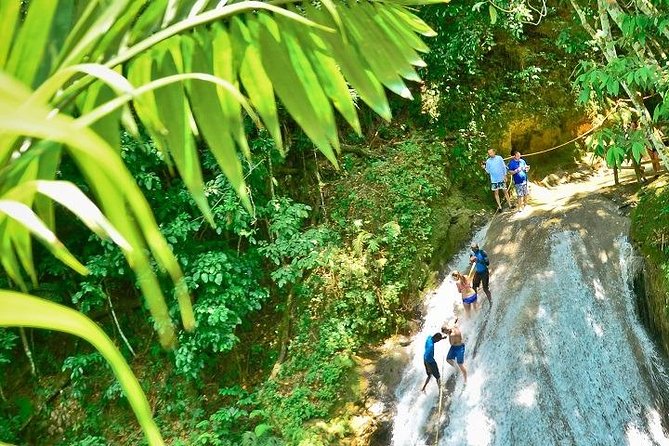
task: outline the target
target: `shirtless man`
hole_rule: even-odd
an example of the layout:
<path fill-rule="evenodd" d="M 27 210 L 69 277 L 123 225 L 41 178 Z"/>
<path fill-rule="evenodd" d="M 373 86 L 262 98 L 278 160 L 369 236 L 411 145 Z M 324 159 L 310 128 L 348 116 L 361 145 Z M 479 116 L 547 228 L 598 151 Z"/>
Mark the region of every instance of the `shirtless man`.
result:
<path fill-rule="evenodd" d="M 467 371 L 464 365 L 464 361 L 465 345 L 463 341 L 462 333 L 457 326 L 458 319 L 450 326 L 446 325 L 442 328 L 442 332 L 448 336 L 451 346 L 448 352 L 446 360 L 452 367 L 456 368 L 455 359 L 463 375 L 464 382 L 466 383 L 467 379 Z"/>

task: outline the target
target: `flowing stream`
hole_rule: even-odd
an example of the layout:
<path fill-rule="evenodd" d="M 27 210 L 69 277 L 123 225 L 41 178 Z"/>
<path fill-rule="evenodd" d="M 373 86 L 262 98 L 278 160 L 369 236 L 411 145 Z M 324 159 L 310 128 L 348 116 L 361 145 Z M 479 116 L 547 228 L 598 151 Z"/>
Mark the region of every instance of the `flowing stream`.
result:
<path fill-rule="evenodd" d="M 409 347 L 412 358 L 396 391 L 397 404 L 392 433 L 393 446 L 437 445 L 669 445 L 669 389 L 665 359 L 659 354 L 637 317 L 631 284 L 638 262 L 628 241 L 629 223 L 609 201 L 588 191 L 568 191 L 564 188 L 552 191 L 535 188 L 535 206 L 519 214 L 500 214 L 474 237 L 490 255 L 493 307 L 485 300 L 479 312 L 461 323 L 466 345 L 465 364 L 470 372 L 467 384 L 444 360 L 449 346 L 447 339 L 435 345 L 435 358 L 442 373 L 443 399 L 440 406 L 438 386 L 431 380 L 425 393 L 419 392 L 425 376 L 422 357 L 425 338 L 439 330 L 443 323 L 461 312 L 458 294 L 449 276 L 427 299 L 424 325 Z M 467 273 L 469 251 L 460 252 L 449 266 Z"/>

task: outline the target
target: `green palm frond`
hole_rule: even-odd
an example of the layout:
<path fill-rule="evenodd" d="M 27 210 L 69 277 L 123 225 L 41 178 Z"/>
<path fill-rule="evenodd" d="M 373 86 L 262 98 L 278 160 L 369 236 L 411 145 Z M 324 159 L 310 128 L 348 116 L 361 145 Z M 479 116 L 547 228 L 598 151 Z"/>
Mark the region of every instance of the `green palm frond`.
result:
<path fill-rule="evenodd" d="M 64 206 L 97 234 L 118 244 L 134 271 L 164 347 L 174 345 L 175 329 L 152 262 L 168 273 L 175 285 L 183 326 L 192 330 L 195 324 L 190 299 L 178 263 L 159 230 L 147 202 L 120 157 L 120 128 L 136 134 L 139 122 L 155 142 L 170 169 L 179 173 L 204 216 L 214 224 L 204 190 L 196 138 L 204 140 L 244 205 L 251 208 L 243 176 L 241 159 L 251 157 L 244 122 L 250 119 L 267 129 L 278 149 L 285 152 L 279 122 L 280 110 L 292 118 L 335 167 L 339 150 L 337 113 L 359 134 L 361 130 L 350 89 L 375 112 L 388 121 L 391 116 L 385 89 L 410 99 L 405 80 L 419 80 L 414 67 L 424 66 L 419 54 L 428 50 L 421 38 L 435 33 L 406 6 L 434 2 L 430 0 L 336 1 L 222 2 L 218 0 L 1 0 L 0 5 L 0 139 L 0 261 L 9 278 L 23 290 L 29 289 L 24 276 L 36 284 L 37 278 L 32 255 L 32 236 L 44 243 L 53 254 L 82 275 L 86 270 L 56 238 L 54 203 Z M 50 320 L 48 302 L 0 290 L 0 325 L 19 325 L 65 330 L 89 339 L 96 328 L 81 320 L 69 328 Z M 57 177 L 63 155 L 74 160 L 93 196 L 87 197 L 75 186 Z M 160 436 L 144 415 L 143 426 L 151 444 L 161 444 Z M 131 399 L 134 410 L 145 409 L 143 401 Z M 93 342 L 96 348 L 110 350 L 104 341 Z M 64 321 L 77 319 L 63 313 Z M 129 392 L 142 392 L 131 384 Z"/>
<path fill-rule="evenodd" d="M 290 2 L 289 8 L 255 1 L 225 4 L 209 1 L 74 1 L 33 0 L 21 6 L 21 0 L 6 0 L 0 8 L 4 36 L 14 36 L 0 44 L 2 126 L 0 137 L 1 178 L 0 194 L 27 181 L 54 180 L 61 155 L 67 152 L 76 162 L 90 186 L 99 207 L 129 246 L 124 249 L 159 327 L 163 344 L 169 346 L 174 338 L 173 327 L 144 246 L 178 285 L 183 323 L 189 329 L 194 325 L 188 297 L 181 283 L 181 271 L 156 226 L 149 207 L 121 161 L 119 154 L 119 127 L 135 128 L 129 105 L 162 152 L 167 163 L 179 173 L 205 217 L 213 224 L 204 189 L 195 135 L 203 138 L 244 204 L 249 206 L 239 155 L 250 157 L 243 123 L 250 115 L 268 130 L 278 148 L 283 149 L 278 110 L 283 108 L 336 167 L 339 148 L 336 112 L 359 134 L 360 126 L 348 86 L 354 88 L 361 99 L 385 119 L 391 118 L 384 87 L 402 96 L 412 96 L 403 79 L 418 80 L 414 67 L 424 65 L 417 52 L 427 50 L 418 35 L 432 35 L 429 27 L 405 7 L 406 2 Z M 51 197 L 41 195 L 29 204 L 48 227 L 54 227 Z M 3 262 L 15 281 L 20 282 L 20 270 L 9 252 Z M 17 252 L 23 269 L 33 276 L 30 256 L 23 245 Z M 17 225 L 8 223 L 0 227 L 6 233 Z"/>

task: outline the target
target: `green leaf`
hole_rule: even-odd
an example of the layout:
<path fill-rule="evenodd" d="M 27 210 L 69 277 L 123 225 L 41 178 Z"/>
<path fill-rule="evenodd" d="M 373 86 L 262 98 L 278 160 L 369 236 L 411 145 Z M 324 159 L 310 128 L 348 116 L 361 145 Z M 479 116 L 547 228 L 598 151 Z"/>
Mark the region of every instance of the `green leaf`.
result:
<path fill-rule="evenodd" d="M 424 53 L 429 52 L 428 46 L 410 29 L 405 25 L 402 22 L 393 10 L 377 3 L 374 4 L 377 11 L 386 21 L 396 34 L 402 38 L 406 44 L 420 52 Z"/>
<path fill-rule="evenodd" d="M 0 212 L 19 223 L 43 243 L 53 254 L 57 258 L 77 272 L 86 275 L 88 271 L 67 249 L 57 238 L 55 234 L 38 218 L 31 208 L 22 203 L 12 200 L 0 199 Z M 20 244 L 16 249 L 27 249 L 26 243 L 25 239 L 21 239 Z M 11 224 L 7 230 L 8 234 L 12 234 Z"/>
<path fill-rule="evenodd" d="M 14 42 L 14 33 L 19 24 L 21 0 L 4 0 L 0 2 L 0 35 L 4 37 L 0 41 L 0 70 L 4 69 L 12 43 Z"/>
<path fill-rule="evenodd" d="M 59 2 L 55 0 L 32 0 L 27 3 L 28 11 L 20 29 L 14 39 L 10 55 L 4 70 L 28 86 L 33 86 L 39 68 L 44 59 L 50 31 L 56 10 Z M 3 39 L 6 38 L 3 33 Z"/>
<path fill-rule="evenodd" d="M 316 32 L 328 46 L 329 50 L 333 55 L 346 79 L 368 105 L 385 120 L 391 120 L 391 111 L 381 83 L 376 78 L 362 56 L 358 52 L 357 48 L 349 43 L 345 43 L 341 36 L 333 33 L 328 33 L 316 30 Z M 332 19 L 308 3 L 304 5 L 307 16 L 326 24 L 330 24 Z"/>
<path fill-rule="evenodd" d="M 342 7 L 341 14 L 348 24 L 352 39 L 359 48 L 376 77 L 389 89 L 404 98 L 412 99 L 411 93 L 397 73 L 404 72 L 405 62 L 401 55 L 391 54 L 386 43 L 374 23 L 356 7 L 352 8 Z"/>
<path fill-rule="evenodd" d="M 212 84 L 199 81 L 191 81 L 188 85 L 191 108 L 198 126 L 222 170 L 237 193 L 245 207 L 250 211 L 251 207 L 244 180 L 242 166 L 237 156 L 234 143 L 229 131 L 229 120 L 223 111 L 215 86 Z M 200 44 L 190 39 L 184 39 L 184 45 L 191 47 L 183 52 L 190 55 L 189 64 L 193 71 L 206 72 L 212 71 L 212 53 L 205 54 Z"/>
<path fill-rule="evenodd" d="M 263 65 L 270 78 L 279 97 L 290 114 L 324 155 L 337 167 L 338 163 L 333 148 L 338 148 L 336 125 L 330 104 L 321 87 L 315 74 L 304 53 L 294 35 L 288 32 L 280 32 L 274 20 L 267 15 L 259 15 L 264 26 L 259 29 Z"/>
<path fill-rule="evenodd" d="M 173 170 L 173 164 L 166 141 L 163 136 L 167 131 L 158 115 L 154 92 L 147 92 L 135 97 L 133 103 L 135 109 L 141 120 L 144 124 L 148 133 L 155 143 L 158 149 L 163 155 L 162 159 L 165 161 L 171 174 Z M 128 78 L 131 84 L 139 86 L 148 84 L 152 79 L 152 70 L 153 58 L 150 54 L 146 54 L 132 61 L 129 67 L 128 72 Z"/>
<path fill-rule="evenodd" d="M 489 4 L 489 9 L 490 21 L 493 26 L 496 22 L 498 17 L 496 8 L 491 4 L 490 6 Z"/>
<path fill-rule="evenodd" d="M 296 36 L 304 48 L 314 48 L 314 50 L 305 53 L 310 61 L 327 96 L 331 99 L 334 106 L 341 114 L 356 132 L 360 136 L 361 130 L 354 102 L 345 80 L 339 69 L 336 61 L 328 51 L 323 39 L 313 31 L 300 29 L 286 19 L 278 22 L 281 28 L 289 30 Z"/>
<path fill-rule="evenodd" d="M 606 85 L 607 90 L 609 94 L 613 96 L 617 96 L 619 92 L 619 88 L 620 86 L 619 82 L 615 79 L 613 78 L 609 78 Z"/>
<path fill-rule="evenodd" d="M 411 13 L 402 7 L 391 4 L 387 4 L 389 10 L 394 12 L 397 17 L 412 29 L 417 32 L 427 37 L 433 37 L 437 35 L 435 31 L 421 19 L 417 16 Z"/>
<path fill-rule="evenodd" d="M 254 428 L 254 433 L 257 438 L 261 438 L 270 432 L 271 432 L 272 428 L 270 424 L 263 423 L 258 425 Z"/>
<path fill-rule="evenodd" d="M 251 102 L 262 118 L 264 124 L 278 148 L 282 151 L 282 138 L 274 95 L 274 90 L 270 79 L 265 71 L 261 61 L 260 52 L 256 44 L 251 44 L 251 37 L 247 27 L 239 18 L 232 18 L 233 45 L 243 45 L 243 52 L 239 72 L 239 76 Z"/>
<path fill-rule="evenodd" d="M 591 91 L 589 87 L 584 87 L 581 91 L 578 99 L 579 103 L 583 104 L 587 103 L 590 98 L 590 95 Z"/>
<path fill-rule="evenodd" d="M 635 160 L 635 161 L 639 162 L 642 156 L 646 154 L 646 148 L 644 144 L 640 142 L 633 142 L 632 145 L 632 154 Z"/>
<path fill-rule="evenodd" d="M 156 111 L 165 129 L 163 136 L 175 165 L 191 194 L 194 200 L 209 223 L 214 226 L 213 217 L 205 195 L 200 163 L 189 125 L 184 92 L 182 86 L 178 84 L 171 84 L 163 87 L 159 94 L 155 94 Z M 178 73 L 177 67 L 171 51 L 160 51 L 155 55 L 156 63 L 153 70 L 153 78 L 164 77 Z"/>
<path fill-rule="evenodd" d="M 129 263 L 137 273 L 140 286 L 145 294 L 149 308 L 156 320 L 162 345 L 170 346 L 174 340 L 174 330 L 161 292 L 154 274 L 142 250 L 144 239 L 160 265 L 166 268 L 176 286 L 182 318 L 186 329 L 193 329 L 194 323 L 190 299 L 183 285 L 183 275 L 177 262 L 159 231 L 149 206 L 118 155 L 111 147 L 88 128 L 78 127 L 70 117 L 60 114 L 51 115 L 47 109 L 35 104 L 26 107 L 27 97 L 23 101 L 25 105 L 18 107 L 13 103 L 26 93 L 24 88 L 12 78 L 0 73 L 0 133 L 5 132 L 11 135 L 22 135 L 63 143 L 91 186 L 99 202 L 113 224 L 135 249 L 127 254 Z M 134 218 L 128 219 L 127 214 L 117 211 L 124 208 Z M 141 238 L 137 233 L 139 227 L 142 231 Z M 113 175 L 113 180 L 107 175 Z"/>
<path fill-rule="evenodd" d="M 227 29 L 218 24 L 213 27 L 214 36 L 208 53 L 213 57 L 213 74 L 216 76 L 229 82 L 236 87 L 238 75 L 235 69 L 232 43 Z M 229 132 L 246 158 L 250 159 L 251 155 L 244 129 L 240 106 L 239 102 L 227 91 L 217 86 L 216 90 L 224 113 L 227 117 L 228 127 Z M 211 36 L 200 35 L 200 42 L 206 42 Z"/>
<path fill-rule="evenodd" d="M 38 193 L 59 203 L 70 211 L 90 229 L 102 238 L 109 238 L 121 248 L 128 251 L 132 250 L 131 246 L 111 224 L 92 201 L 77 187 L 72 183 L 64 181 L 55 181 L 37 180 L 35 181 L 24 181 L 17 187 L 7 192 L 4 197 L 25 202 L 26 198 Z"/>
<path fill-rule="evenodd" d="M 400 72 L 409 73 L 409 76 L 402 75 L 406 78 L 411 80 L 420 81 L 420 79 L 411 66 L 425 67 L 426 63 L 421 58 L 413 48 L 404 38 L 403 34 L 396 32 L 394 27 L 390 25 L 379 11 L 378 4 L 376 9 L 370 4 L 366 3 L 362 3 L 360 7 L 366 14 L 369 19 L 377 25 L 378 33 L 382 38 L 388 51 L 401 55 L 406 62 Z"/>
<path fill-rule="evenodd" d="M 0 240 L 0 261 L 8 277 L 18 285 L 21 290 L 28 290 L 19 267 L 19 262 L 16 256 L 12 243 L 13 241 L 11 237 L 2 237 Z M 11 220 L 7 219 L 0 219 L 0 234 L 6 234 L 8 230 L 8 226 Z"/>
<path fill-rule="evenodd" d="M 152 416 L 152 412 L 142 388 L 123 357 L 106 334 L 90 319 L 78 312 L 64 306 L 28 295 L 9 291 L 0 291 L 0 326 L 9 327 L 28 327 L 58 331 L 75 335 L 89 342 L 96 348 L 109 364 L 124 392 L 128 401 L 136 416 L 149 444 L 153 446 L 163 446 L 164 442 Z"/>
<path fill-rule="evenodd" d="M 93 46 L 105 35 L 108 39 L 112 36 L 121 37 L 116 34 L 112 34 L 112 30 L 118 33 L 120 29 L 113 27 L 118 21 L 119 16 L 129 9 L 137 9 L 129 7 L 129 0 L 114 0 L 113 2 L 102 4 L 98 4 L 98 2 L 89 2 L 88 9 L 92 14 L 80 17 L 73 30 L 68 34 L 68 38 L 61 50 L 61 57 L 57 63 L 58 68 L 79 63 L 86 58 Z M 93 5 L 99 6 L 93 9 Z"/>

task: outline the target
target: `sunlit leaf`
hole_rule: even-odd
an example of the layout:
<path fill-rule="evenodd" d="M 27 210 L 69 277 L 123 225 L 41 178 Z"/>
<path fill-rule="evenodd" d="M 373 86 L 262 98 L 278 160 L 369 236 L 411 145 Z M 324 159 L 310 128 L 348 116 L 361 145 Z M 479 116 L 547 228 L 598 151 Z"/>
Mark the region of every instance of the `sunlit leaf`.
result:
<path fill-rule="evenodd" d="M 85 340 L 95 347 L 107 361 L 118 380 L 120 385 L 144 432 L 150 446 L 160 446 L 164 444 L 162 437 L 152 417 L 152 412 L 142 388 L 121 354 L 106 334 L 91 320 L 79 312 L 55 303 L 24 294 L 2 290 L 0 294 L 0 326 L 7 327 L 28 327 L 58 331 L 75 335 Z"/>

